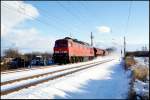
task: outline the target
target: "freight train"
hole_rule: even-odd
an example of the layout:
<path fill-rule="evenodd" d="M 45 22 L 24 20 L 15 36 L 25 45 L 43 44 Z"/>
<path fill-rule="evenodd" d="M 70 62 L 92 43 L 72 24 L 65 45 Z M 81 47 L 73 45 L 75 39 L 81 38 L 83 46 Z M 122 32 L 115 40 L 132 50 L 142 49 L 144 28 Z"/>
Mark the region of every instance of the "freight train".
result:
<path fill-rule="evenodd" d="M 53 59 L 54 63 L 62 64 L 63 62 L 63 64 L 70 63 L 81 62 L 85 61 L 90 60 L 98 56 L 103 56 L 109 53 L 106 50 L 97 48 L 91 46 L 87 43 L 82 41 L 76 40 L 78 39 L 73 39 L 69 37 L 64 37 L 66 38 L 56 40 L 55 43 L 55 45 L 53 49 L 54 51 L 53 55 Z"/>

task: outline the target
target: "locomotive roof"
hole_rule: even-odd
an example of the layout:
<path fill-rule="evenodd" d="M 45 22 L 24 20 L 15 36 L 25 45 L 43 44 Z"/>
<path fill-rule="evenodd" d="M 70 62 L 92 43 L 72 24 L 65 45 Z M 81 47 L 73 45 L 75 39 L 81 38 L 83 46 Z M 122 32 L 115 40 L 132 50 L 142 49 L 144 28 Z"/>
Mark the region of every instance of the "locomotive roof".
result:
<path fill-rule="evenodd" d="M 66 40 L 71 40 L 78 43 L 83 44 L 87 46 L 91 46 L 87 43 L 82 41 L 79 41 L 79 40 L 68 37 L 63 38 Z"/>

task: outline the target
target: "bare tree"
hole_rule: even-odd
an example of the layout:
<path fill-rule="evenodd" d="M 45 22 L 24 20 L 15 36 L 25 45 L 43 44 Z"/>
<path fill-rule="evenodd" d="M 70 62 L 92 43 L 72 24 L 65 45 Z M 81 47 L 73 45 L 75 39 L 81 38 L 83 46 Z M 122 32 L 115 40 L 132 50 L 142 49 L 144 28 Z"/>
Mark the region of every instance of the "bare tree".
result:
<path fill-rule="evenodd" d="M 111 48 L 107 48 L 105 49 L 109 52 L 113 52 L 117 49 L 114 47 L 109 47 Z"/>
<path fill-rule="evenodd" d="M 5 57 L 16 58 L 16 57 L 20 57 L 21 56 L 21 52 L 20 54 L 19 51 L 17 49 L 9 48 L 10 49 L 6 49 L 4 52 Z"/>

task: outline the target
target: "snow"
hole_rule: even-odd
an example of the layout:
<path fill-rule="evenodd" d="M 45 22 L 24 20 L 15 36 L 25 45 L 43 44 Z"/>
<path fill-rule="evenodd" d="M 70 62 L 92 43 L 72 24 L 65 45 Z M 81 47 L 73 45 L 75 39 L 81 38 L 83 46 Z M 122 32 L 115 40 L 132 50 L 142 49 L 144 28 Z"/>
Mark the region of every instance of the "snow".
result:
<path fill-rule="evenodd" d="M 94 67 L 81 71 L 75 73 L 58 79 L 53 80 L 24 89 L 14 92 L 13 93 L 1 96 L 2 99 L 7 99 L 11 98 L 16 99 L 20 99 L 24 98 L 29 99 L 126 99 L 129 90 L 130 74 L 131 74 L 130 71 L 125 71 L 122 66 L 122 62 L 120 58 L 118 57 L 110 56 L 105 58 L 114 58 L 114 60 L 110 62 L 104 64 L 98 65 Z M 102 58 L 99 58 L 94 61 L 97 61 L 102 60 Z"/>
<path fill-rule="evenodd" d="M 29 70 L 23 71 L 14 73 L 2 74 L 1 75 L 1 82 L 4 82 L 17 79 L 31 76 L 35 75 L 40 74 L 51 72 L 58 70 L 64 69 L 67 68 L 74 67 L 80 65 L 87 64 L 92 62 L 96 62 L 100 60 L 104 60 L 109 58 L 107 57 L 100 57 L 97 59 L 95 59 L 91 61 L 78 63 L 65 65 L 62 65 L 54 67 L 47 68 L 41 69 L 31 70 L 33 71 Z"/>
<path fill-rule="evenodd" d="M 24 80 L 19 82 L 15 82 L 11 84 L 8 84 L 1 86 L 1 91 L 8 90 L 15 87 L 19 87 L 27 84 L 36 82 L 37 81 L 44 80 L 50 78 L 55 77 L 59 75 L 64 74 L 68 72 L 73 71 L 79 69 L 88 67 L 88 65 L 85 65 L 85 66 L 73 69 L 71 69 L 61 72 L 59 72 L 52 74 L 49 75 L 51 76 L 47 75 L 41 77 L 30 79 Z"/>
<path fill-rule="evenodd" d="M 149 94 L 149 83 L 146 83 L 136 79 L 134 83 L 134 89 L 137 95 L 141 95 L 142 96 L 146 94 Z"/>
<path fill-rule="evenodd" d="M 146 82 L 143 82 L 137 79 L 135 81 L 133 87 L 134 92 L 135 90 L 136 95 L 138 95 L 143 97 L 147 96 L 145 97 L 149 97 L 149 75 L 147 75 L 147 79 Z M 141 67 L 148 67 L 149 69 L 149 57 L 136 57 L 134 58 L 137 62 L 137 64 L 135 66 L 141 65 Z"/>
<path fill-rule="evenodd" d="M 134 58 L 137 62 L 137 65 L 144 65 L 148 67 L 149 67 L 149 57 L 136 57 Z"/>

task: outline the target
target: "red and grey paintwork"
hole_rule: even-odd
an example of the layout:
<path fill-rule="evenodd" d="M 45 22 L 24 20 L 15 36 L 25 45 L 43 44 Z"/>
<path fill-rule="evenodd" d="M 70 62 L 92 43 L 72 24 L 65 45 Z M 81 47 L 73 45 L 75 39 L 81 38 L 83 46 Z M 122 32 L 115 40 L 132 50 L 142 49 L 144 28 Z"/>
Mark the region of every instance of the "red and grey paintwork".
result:
<path fill-rule="evenodd" d="M 97 56 L 101 56 L 104 55 L 104 50 L 96 48 L 91 47 L 90 45 L 84 42 L 76 40 L 77 39 L 71 39 L 73 38 L 65 37 L 67 38 L 56 40 L 55 43 L 54 50 L 53 59 L 55 63 L 69 63 L 80 62 L 92 59 Z"/>

